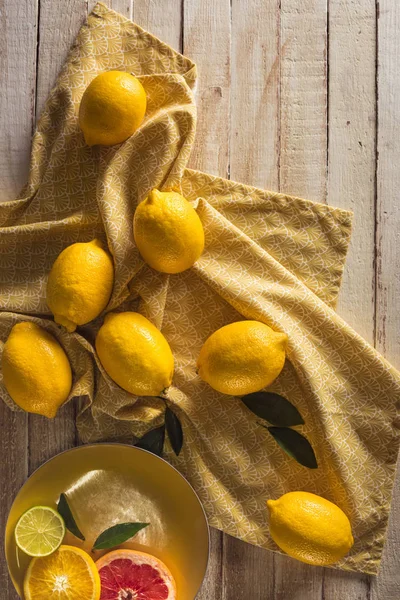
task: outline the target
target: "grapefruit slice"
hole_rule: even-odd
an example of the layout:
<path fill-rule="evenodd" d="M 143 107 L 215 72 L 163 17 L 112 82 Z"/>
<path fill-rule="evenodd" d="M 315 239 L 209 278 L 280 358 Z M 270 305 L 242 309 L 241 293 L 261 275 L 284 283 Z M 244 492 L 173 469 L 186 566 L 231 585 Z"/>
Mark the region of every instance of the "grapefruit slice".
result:
<path fill-rule="evenodd" d="M 176 600 L 176 586 L 172 575 L 164 563 L 157 558 L 149 554 L 128 549 L 119 549 L 105 555 L 96 562 L 101 582 L 101 593 L 100 600 Z"/>

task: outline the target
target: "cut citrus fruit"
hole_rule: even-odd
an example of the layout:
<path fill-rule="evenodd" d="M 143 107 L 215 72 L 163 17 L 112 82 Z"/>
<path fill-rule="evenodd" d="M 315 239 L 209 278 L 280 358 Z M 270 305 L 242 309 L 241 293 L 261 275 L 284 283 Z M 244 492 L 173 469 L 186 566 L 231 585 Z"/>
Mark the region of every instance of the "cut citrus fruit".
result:
<path fill-rule="evenodd" d="M 100 578 L 95 563 L 89 555 L 79 548 L 66 545 L 61 545 L 57 551 L 50 556 L 39 558 L 34 558 L 29 565 L 24 582 L 24 596 L 26 600 L 100 600 Z"/>
<path fill-rule="evenodd" d="M 172 575 L 164 563 L 156 557 L 142 552 L 126 549 L 121 549 L 110 552 L 95 562 L 100 574 L 101 586 L 101 600 L 119 600 L 123 599 L 142 600 L 176 600 L 176 586 Z"/>
<path fill-rule="evenodd" d="M 15 537 L 17 546 L 28 555 L 34 557 L 44 557 L 49 555 L 56 551 L 61 544 L 65 534 L 65 527 L 63 519 L 54 509 L 44 506 L 36 506 L 26 511 L 20 518 L 15 529 Z"/>

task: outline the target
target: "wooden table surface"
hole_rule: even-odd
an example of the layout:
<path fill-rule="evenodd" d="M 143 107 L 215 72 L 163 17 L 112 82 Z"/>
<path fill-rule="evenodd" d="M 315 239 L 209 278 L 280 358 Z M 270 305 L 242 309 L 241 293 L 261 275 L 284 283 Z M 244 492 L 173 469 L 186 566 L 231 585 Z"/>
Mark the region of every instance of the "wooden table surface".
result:
<path fill-rule="evenodd" d="M 189 56 L 198 64 L 200 78 L 197 93 L 199 119 L 196 144 L 190 166 L 268 189 L 278 189 L 355 211 L 354 230 L 338 310 L 357 331 L 399 367 L 400 333 L 399 301 L 400 295 L 400 206 L 400 141 L 398 104 L 400 99 L 400 2 L 394 0 L 199 0 L 110 0 L 108 4 Z M 0 199 L 12 199 L 25 182 L 28 170 L 31 136 L 45 100 L 70 47 L 93 2 L 85 0 L 0 0 Z M 400 594 L 400 483 L 398 478 L 382 567 L 377 578 L 314 568 L 251 546 L 213 530 L 209 572 L 197 600 L 399 600 Z M 0 527 L 3 534 L 7 513 L 14 496 L 29 474 L 47 459 L 77 443 L 72 407 L 67 406 L 53 422 L 10 411 L 0 402 Z M 2 555 L 0 567 L 0 600 L 16 599 Z"/>

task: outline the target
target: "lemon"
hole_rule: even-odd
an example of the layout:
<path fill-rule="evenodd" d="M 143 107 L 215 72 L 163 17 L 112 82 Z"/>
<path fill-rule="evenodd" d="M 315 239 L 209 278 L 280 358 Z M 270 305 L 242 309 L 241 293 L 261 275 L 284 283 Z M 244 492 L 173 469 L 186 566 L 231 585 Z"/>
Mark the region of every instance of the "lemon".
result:
<path fill-rule="evenodd" d="M 109 313 L 98 333 L 96 340 L 96 349 L 100 360 L 107 374 L 121 387 L 134 395 L 143 396 L 157 396 L 171 385 L 174 368 L 174 361 L 172 353 L 167 341 L 158 329 L 147 319 L 139 313 L 131 312 Z"/>
<path fill-rule="evenodd" d="M 47 556 L 55 552 L 62 543 L 65 533 L 65 527 L 63 519 L 54 509 L 44 506 L 36 506 L 26 511 L 20 518 L 15 529 L 15 539 L 18 547 L 29 556 L 36 557 L 40 557 Z"/>
<path fill-rule="evenodd" d="M 139 80 L 130 73 L 118 71 L 108 71 L 100 74 L 89 84 L 82 97 L 79 110 L 79 124 L 84 134 L 85 140 L 89 146 L 98 145 L 108 146 L 122 143 L 138 129 L 144 118 L 147 104 L 145 91 Z"/>
<path fill-rule="evenodd" d="M 33 559 L 30 563 L 24 579 L 24 600 L 99 600 L 101 591 L 100 577 L 93 559 L 85 552 L 79 548 L 66 545 L 62 545 L 56 552 L 47 557 Z"/>
<path fill-rule="evenodd" d="M 282 370 L 285 360 L 285 354 L 287 338 L 285 334 L 276 332 L 266 325 L 257 321 L 248 320 L 233 323 L 223 327 L 212 334 L 205 342 L 200 352 L 197 364 L 200 377 L 216 390 L 222 393 L 232 395 L 243 395 L 255 392 L 271 384 Z"/>
<path fill-rule="evenodd" d="M 139 251 L 146 262 L 153 268 L 158 271 L 171 274 L 179 273 L 189 268 L 198 260 L 204 249 L 204 231 L 200 218 L 192 206 L 183 196 L 176 192 L 163 192 L 153 189 L 145 200 L 138 205 L 134 217 L 134 239 Z"/>
<path fill-rule="evenodd" d="M 57 410 L 68 398 L 72 383 L 72 375 L 69 361 L 62 347 L 52 335 L 36 324 L 31 322 L 24 322 L 14 325 L 4 346 L 2 358 L 2 368 L 4 385 L 13 400 L 19 407 L 28 412 L 40 414 L 50 418 L 55 417 Z"/>
<path fill-rule="evenodd" d="M 354 542 L 349 520 L 345 514 L 338 506 L 322 497 L 308 492 L 297 491 L 285 494 L 277 500 L 268 500 L 267 505 L 270 512 L 270 532 L 273 539 L 282 550 L 292 557 L 305 563 L 322 566 L 332 564 L 336 562 L 348 553 Z"/>
<path fill-rule="evenodd" d="M 103 248 L 100 240 L 96 239 L 87 243 L 76 243 L 69 246 L 62 251 L 54 263 L 49 275 L 47 286 L 47 303 L 54 316 L 56 323 L 64 326 L 69 332 L 73 332 L 78 325 L 83 325 L 94 319 L 106 308 L 112 292 L 114 277 L 114 270 L 112 258 Z"/>

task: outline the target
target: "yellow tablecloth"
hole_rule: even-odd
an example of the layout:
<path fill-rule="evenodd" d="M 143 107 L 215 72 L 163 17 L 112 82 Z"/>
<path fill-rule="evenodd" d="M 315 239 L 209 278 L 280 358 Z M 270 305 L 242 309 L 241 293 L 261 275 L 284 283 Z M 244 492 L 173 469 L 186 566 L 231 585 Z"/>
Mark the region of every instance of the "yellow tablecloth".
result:
<path fill-rule="evenodd" d="M 46 277 L 58 253 L 69 244 L 98 237 L 107 242 L 115 264 L 116 280 L 108 310 L 140 310 L 162 330 L 175 354 L 176 370 L 169 397 L 184 426 L 185 444 L 178 459 L 169 448 L 166 457 L 183 472 L 199 494 L 212 525 L 253 544 L 277 550 L 269 535 L 265 501 L 288 491 L 302 489 L 321 494 L 341 506 L 351 519 L 355 540 L 354 549 L 338 566 L 376 574 L 383 546 L 399 444 L 397 402 L 400 396 L 400 375 L 334 312 L 351 230 L 351 213 L 280 193 L 272 193 L 186 169 L 195 133 L 196 111 L 193 89 L 196 79 L 196 65 L 125 18 L 98 3 L 82 30 L 50 95 L 34 136 L 29 181 L 17 200 L 0 205 L 0 339 L 4 342 L 14 322 L 32 319 L 56 335 L 68 353 L 75 377 L 71 397 L 81 396 L 81 408 L 77 422 L 82 441 L 111 440 L 132 441 L 163 419 L 161 400 L 134 397 L 116 386 L 103 371 L 94 350 L 94 339 L 104 315 L 71 335 L 55 326 L 45 300 Z M 289 336 L 289 351 L 285 368 L 270 390 L 282 393 L 299 409 L 307 424 L 300 429 L 312 442 L 319 464 L 318 470 L 309 470 L 287 457 L 238 398 L 220 395 L 201 381 L 195 371 L 196 358 L 205 339 L 220 326 L 244 318 L 258 319 Z M 132 218 L 136 206 L 152 187 L 178 189 L 195 204 L 206 231 L 206 250 L 196 265 L 184 274 L 168 276 L 151 271 L 142 261 L 133 241 Z M 122 145 L 109 148 L 87 147 L 78 126 L 77 111 L 84 89 L 99 72 L 111 69 L 129 70 L 139 77 L 146 90 L 149 104 L 145 120 L 138 132 Z M 15 410 L 15 405 L 1 384 L 0 395 Z"/>

